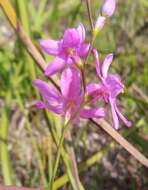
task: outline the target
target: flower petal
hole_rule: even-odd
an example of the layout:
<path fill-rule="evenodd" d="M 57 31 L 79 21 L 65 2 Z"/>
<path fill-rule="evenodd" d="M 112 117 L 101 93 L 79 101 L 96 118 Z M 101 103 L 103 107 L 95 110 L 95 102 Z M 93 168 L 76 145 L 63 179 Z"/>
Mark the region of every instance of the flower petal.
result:
<path fill-rule="evenodd" d="M 108 76 L 105 81 L 105 83 L 108 89 L 109 93 L 111 97 L 111 98 L 115 98 L 116 97 L 123 91 L 124 87 L 124 86 L 121 81 L 120 76 L 115 74 L 112 74 L 108 75 Z"/>
<path fill-rule="evenodd" d="M 57 114 L 61 114 L 62 113 L 62 109 L 61 105 L 54 106 L 49 104 L 42 101 L 38 101 L 36 104 L 36 107 L 39 109 L 47 109 L 56 113 Z"/>
<path fill-rule="evenodd" d="M 109 54 L 106 56 L 102 65 L 102 74 L 104 78 L 106 78 L 108 73 L 109 67 L 113 60 L 113 54 L 111 54 L 113 53 Z"/>
<path fill-rule="evenodd" d="M 80 43 L 84 42 L 85 40 L 85 29 L 82 23 L 80 23 L 77 29 L 80 39 Z"/>
<path fill-rule="evenodd" d="M 115 107 L 115 100 L 110 98 L 109 100 L 110 102 L 112 115 L 113 121 L 113 126 L 117 131 L 119 128 L 119 122 L 118 118 Z"/>
<path fill-rule="evenodd" d="M 48 110 L 52 111 L 57 114 L 62 114 L 62 106 L 60 105 L 55 105 L 57 106 L 48 104 L 47 107 Z"/>
<path fill-rule="evenodd" d="M 100 108 L 94 108 L 84 109 L 80 112 L 80 116 L 83 118 L 100 118 L 105 116 L 105 113 L 103 108 L 102 107 Z"/>
<path fill-rule="evenodd" d="M 104 4 L 103 2 L 102 10 L 102 14 L 109 17 L 112 16 L 115 11 L 116 5 L 116 0 L 105 0 Z"/>
<path fill-rule="evenodd" d="M 130 128 L 131 126 L 132 128 L 132 122 L 127 120 L 124 116 L 119 110 L 115 102 L 115 108 L 117 113 L 120 118 L 124 123 L 126 126 Z"/>
<path fill-rule="evenodd" d="M 55 101 L 59 102 L 61 100 L 61 96 L 57 89 L 50 85 L 48 83 L 38 79 L 33 81 L 33 85 L 37 87 L 39 90 L 41 94 L 45 99 L 46 100 L 49 102 Z"/>
<path fill-rule="evenodd" d="M 79 99 L 80 95 L 81 83 L 80 79 L 80 75 L 79 71 L 75 68 L 74 67 L 70 67 L 66 69 L 62 72 L 61 79 L 61 90 L 62 94 L 66 99 L 70 99 L 75 101 L 75 100 Z"/>
<path fill-rule="evenodd" d="M 100 78 L 101 79 L 102 79 L 100 65 L 98 53 L 96 49 L 93 49 L 94 58 L 95 60 L 94 59 L 96 66 L 96 71 L 98 75 Z"/>
<path fill-rule="evenodd" d="M 98 101 L 99 98 L 103 96 L 102 95 L 103 91 L 101 90 L 103 90 L 101 85 L 100 84 L 92 83 L 88 85 L 87 84 L 86 89 L 87 95 L 89 99 L 87 100 L 91 99 L 89 100 L 94 102 L 97 101 Z"/>
<path fill-rule="evenodd" d="M 78 49 L 78 55 L 81 57 L 87 56 L 88 52 L 90 48 L 90 44 L 89 43 L 85 43 L 84 45 L 84 43 L 80 45 Z"/>
<path fill-rule="evenodd" d="M 45 104 L 43 101 L 39 101 L 36 103 L 36 107 L 39 109 L 43 109 L 47 108 L 46 102 Z"/>
<path fill-rule="evenodd" d="M 73 48 L 78 47 L 80 43 L 80 39 L 79 34 L 77 30 L 73 28 L 71 29 L 72 28 L 65 30 L 63 40 L 62 47 L 65 48 Z"/>
<path fill-rule="evenodd" d="M 87 85 L 86 88 L 87 94 L 90 94 L 98 90 L 100 90 L 101 86 L 100 84 L 96 83 L 91 83 Z"/>
<path fill-rule="evenodd" d="M 52 61 L 54 62 L 49 63 L 46 69 L 45 70 L 45 74 L 46 76 L 50 76 L 61 70 L 64 66 L 65 64 L 65 60 L 62 59 L 58 57 L 57 57 Z"/>
<path fill-rule="evenodd" d="M 68 65 L 72 65 L 74 62 L 74 60 L 70 57 L 68 56 L 66 60 L 66 62 Z"/>
<path fill-rule="evenodd" d="M 40 40 L 40 45 L 43 50 L 47 53 L 51 55 L 57 56 L 60 52 L 60 41 L 57 41 L 50 39 L 46 40 Z"/>

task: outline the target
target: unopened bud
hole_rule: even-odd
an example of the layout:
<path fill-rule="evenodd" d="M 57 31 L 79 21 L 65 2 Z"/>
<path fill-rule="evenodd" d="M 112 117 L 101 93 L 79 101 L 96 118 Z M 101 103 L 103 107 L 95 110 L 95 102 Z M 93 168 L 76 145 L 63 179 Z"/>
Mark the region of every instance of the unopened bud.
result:
<path fill-rule="evenodd" d="M 104 26 L 105 25 L 106 17 L 99 15 L 96 22 L 94 30 L 94 35 L 96 35 Z"/>
<path fill-rule="evenodd" d="M 105 0 L 102 7 L 102 15 L 105 16 L 109 17 L 113 15 L 115 11 L 116 5 L 116 0 Z"/>

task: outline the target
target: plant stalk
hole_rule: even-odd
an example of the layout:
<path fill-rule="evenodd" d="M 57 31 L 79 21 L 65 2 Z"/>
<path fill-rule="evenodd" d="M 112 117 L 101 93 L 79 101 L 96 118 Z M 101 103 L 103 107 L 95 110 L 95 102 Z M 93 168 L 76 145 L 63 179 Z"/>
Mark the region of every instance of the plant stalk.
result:
<path fill-rule="evenodd" d="M 60 159 L 62 145 L 64 140 L 66 129 L 68 128 L 69 124 L 69 122 L 68 122 L 63 126 L 60 139 L 58 146 L 57 154 L 54 166 L 51 180 L 50 185 L 50 190 L 53 190 L 53 184 L 57 171 Z"/>

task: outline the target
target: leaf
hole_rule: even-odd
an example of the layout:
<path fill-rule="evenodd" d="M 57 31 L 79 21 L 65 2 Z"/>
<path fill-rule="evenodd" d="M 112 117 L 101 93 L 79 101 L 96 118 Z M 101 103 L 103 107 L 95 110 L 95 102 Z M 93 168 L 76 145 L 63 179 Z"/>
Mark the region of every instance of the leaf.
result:
<path fill-rule="evenodd" d="M 12 25 L 16 30 L 17 27 L 17 22 L 16 15 L 13 9 L 9 3 L 9 1 L 7 0 L 0 0 L 0 5 L 1 5 L 9 20 Z"/>

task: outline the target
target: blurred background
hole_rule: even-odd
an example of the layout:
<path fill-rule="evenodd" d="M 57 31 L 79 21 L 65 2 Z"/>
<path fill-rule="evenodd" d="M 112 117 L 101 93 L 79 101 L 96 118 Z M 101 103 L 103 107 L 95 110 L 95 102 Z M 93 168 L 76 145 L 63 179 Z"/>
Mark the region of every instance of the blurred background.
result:
<path fill-rule="evenodd" d="M 32 85 L 32 80 L 38 78 L 45 79 L 42 73 L 33 60 L 26 51 L 22 43 L 14 32 L 1 9 L 0 10 L 0 146 L 0 183 L 37 187 L 42 184 L 41 177 L 41 166 L 47 178 L 50 177 L 48 173 L 50 156 L 54 161 L 54 156 L 56 152 L 56 147 L 51 134 L 52 129 L 56 128 L 55 131 L 60 130 L 60 119 L 51 113 L 44 111 L 38 110 L 33 106 L 35 100 L 41 97 Z M 121 125 L 120 132 L 146 156 L 148 156 L 148 56 L 148 0 L 118 0 L 115 14 L 110 19 L 95 41 L 95 46 L 100 53 L 101 59 L 108 53 L 113 52 L 115 55 L 114 62 L 112 65 L 111 72 L 120 74 L 125 85 L 125 93 L 120 96 L 118 104 L 123 112 L 133 123 L 133 128 L 129 129 Z M 114 190 L 118 189 L 129 190 L 146 190 L 148 187 L 148 171 L 120 146 L 112 142 L 111 138 L 101 130 L 95 128 L 91 122 L 83 121 L 76 127 L 71 129 L 72 131 L 73 141 L 78 163 L 95 157 L 95 161 L 82 164 L 80 175 L 81 180 L 87 190 Z M 85 0 L 13 0 L 11 1 L 24 28 L 40 51 L 39 40 L 44 38 L 60 39 L 66 27 L 77 27 L 80 22 L 84 23 L 87 33 L 87 41 L 89 41 L 91 32 L 87 14 Z M 103 1 L 95 0 L 91 0 L 91 6 L 94 23 Z M 87 67 L 87 73 L 88 81 L 94 81 L 98 79 L 94 76 L 95 68 L 90 59 L 90 63 Z M 59 178 L 66 171 L 61 159 L 60 167 L 58 171 Z M 62 190 L 71 189 L 69 183 L 58 188 Z M 51 59 L 53 58 L 42 53 L 48 63 Z M 105 118 L 110 124 L 111 122 L 110 118 Z"/>

